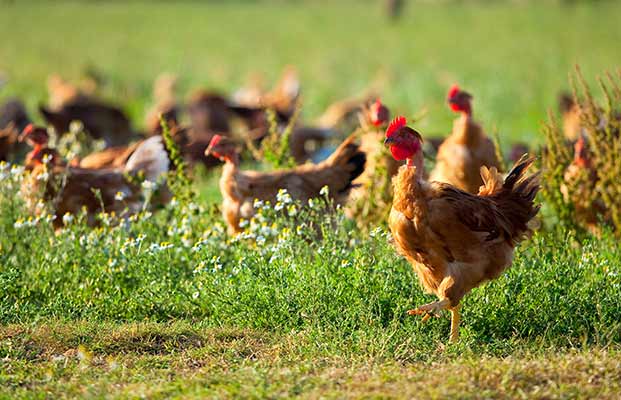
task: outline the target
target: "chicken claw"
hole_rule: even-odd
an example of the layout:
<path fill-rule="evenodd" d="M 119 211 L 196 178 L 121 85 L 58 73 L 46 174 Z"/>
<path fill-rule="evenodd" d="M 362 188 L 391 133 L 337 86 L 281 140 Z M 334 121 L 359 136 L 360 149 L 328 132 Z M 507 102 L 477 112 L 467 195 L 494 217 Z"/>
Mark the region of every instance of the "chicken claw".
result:
<path fill-rule="evenodd" d="M 446 299 L 442 299 L 444 300 L 434 302 L 427 304 L 421 306 L 415 309 L 409 310 L 407 312 L 408 315 L 419 315 L 423 314 L 428 315 L 432 314 L 433 315 L 437 315 L 439 311 L 450 308 L 450 300 Z M 426 321 L 425 317 L 422 318 Z"/>

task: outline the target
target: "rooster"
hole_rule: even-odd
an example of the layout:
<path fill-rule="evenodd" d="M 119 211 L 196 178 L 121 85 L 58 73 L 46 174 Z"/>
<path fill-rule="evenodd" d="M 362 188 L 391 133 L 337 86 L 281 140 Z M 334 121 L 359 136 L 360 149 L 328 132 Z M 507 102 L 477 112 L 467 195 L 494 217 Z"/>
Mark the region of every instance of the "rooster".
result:
<path fill-rule="evenodd" d="M 275 201 L 279 189 L 286 189 L 292 198 L 300 200 L 304 202 L 311 198 L 319 197 L 322 188 L 327 185 L 330 194 L 337 204 L 342 204 L 346 201 L 353 181 L 363 172 L 366 158 L 353 141 L 355 136 L 351 136 L 342 143 L 329 158 L 318 164 L 307 164 L 291 169 L 271 172 L 241 171 L 239 167 L 239 157 L 233 142 L 227 138 L 216 134 L 205 151 L 205 155 L 212 155 L 225 162 L 220 182 L 220 188 L 223 198 L 222 210 L 224 218 L 228 225 L 229 233 L 233 235 L 241 231 L 239 223 L 242 218 L 247 219 L 251 218 L 254 213 L 253 203 L 255 199 Z"/>
<path fill-rule="evenodd" d="M 21 192 L 31 206 L 40 195 L 53 206 L 56 218 L 54 224 L 57 229 L 63 225 L 62 217 L 67 213 L 76 215 L 86 208 L 88 225 L 97 225 L 96 216 L 99 211 L 114 212 L 118 215 L 131 214 L 139 211 L 144 207 L 142 186 L 125 177 L 142 172 L 147 181 L 156 182 L 168 171 L 170 162 L 161 137 L 152 137 L 143 142 L 134 152 L 127 162 L 123 171 L 107 170 L 68 167 L 54 149 L 47 147 L 49 137 L 45 129 L 29 125 L 22 134 L 21 139 L 26 141 L 33 149 L 26 158 L 26 168 L 31 171 L 29 178 L 24 181 Z M 151 202 L 161 204 L 169 200 L 170 194 L 165 186 Z"/>
<path fill-rule="evenodd" d="M 439 146 L 437 157 L 437 163 L 430 175 L 430 180 L 449 183 L 464 191 L 475 194 L 483 183 L 480 173 L 481 166 L 500 168 L 493 142 L 486 136 L 482 128 L 472 117 L 472 96 L 455 85 L 448 92 L 448 102 L 451 109 L 461 114 L 459 118 L 454 121 L 452 134 Z"/>
<path fill-rule="evenodd" d="M 459 304 L 464 295 L 484 282 L 498 277 L 512 263 L 514 247 L 531 232 L 529 224 L 540 208 L 533 203 L 539 188 L 539 174 L 525 176 L 526 171 L 534 160 L 525 155 L 514 166 L 503 181 L 496 168 L 481 167 L 483 183 L 477 195 L 473 195 L 447 183 L 427 182 L 424 178 L 424 161 L 421 149 L 422 141 L 420 134 L 407 126 L 405 117 L 398 117 L 387 127 L 385 143 L 396 160 L 408 160 L 393 180 L 394 192 L 393 203 L 389 218 L 389 224 L 397 250 L 412 264 L 424 288 L 437 296 L 440 300 L 408 311 L 410 315 L 424 314 L 424 321 L 432 314 L 447 309 L 451 312 L 451 342 L 458 340 L 458 327 L 460 319 Z"/>

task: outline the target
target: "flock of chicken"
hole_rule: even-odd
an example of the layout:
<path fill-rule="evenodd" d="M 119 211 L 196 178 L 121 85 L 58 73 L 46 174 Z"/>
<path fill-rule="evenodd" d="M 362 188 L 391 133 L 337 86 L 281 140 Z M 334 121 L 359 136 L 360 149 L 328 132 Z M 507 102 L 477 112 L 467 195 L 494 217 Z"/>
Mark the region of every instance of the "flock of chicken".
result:
<path fill-rule="evenodd" d="M 435 166 L 429 175 L 424 169 L 422 134 L 408 126 L 405 117 L 390 118 L 390 110 L 379 101 L 364 99 L 343 101 L 330 107 L 320 120 L 325 122 L 314 128 L 295 123 L 291 139 L 291 151 L 299 165 L 293 168 L 268 172 L 241 170 L 240 165 L 240 145 L 233 132 L 235 124 L 243 124 L 248 140 L 258 141 L 267 134 L 269 124 L 265 110 L 272 109 L 280 127 L 287 125 L 296 111 L 299 84 L 292 71 L 287 71 L 276 88 L 269 92 L 247 90 L 237 93 L 234 100 L 206 91 L 197 91 L 183 108 L 174 94 L 175 78 L 164 75 L 155 85 L 156 102 L 147 119 L 148 134 L 138 140 L 123 113 L 56 77 L 49 80 L 50 100 L 48 107 L 40 107 L 40 112 L 55 132 L 67 132 L 72 121 L 80 120 L 89 134 L 106 142 L 107 148 L 83 158 L 66 161 L 50 146 L 48 129 L 31 125 L 24 109 L 12 102 L 9 107 L 11 124 L 2 135 L 1 155 L 5 158 L 23 141 L 33 148 L 25 157 L 25 167 L 30 173 L 22 188 L 24 196 L 31 199 L 41 195 L 55 207 L 57 228 L 62 226 L 65 213 L 77 214 L 86 209 L 90 224 L 96 224 L 95 215 L 103 210 L 125 216 L 139 211 L 144 204 L 143 195 L 145 187 L 153 191 L 152 206 L 170 201 L 164 178 L 171 164 L 161 133 L 160 115 L 167 121 L 184 157 L 191 163 L 201 162 L 208 166 L 223 162 L 220 188 L 223 198 L 222 213 L 232 235 L 241 231 L 240 222 L 253 216 L 255 199 L 275 202 L 279 189 L 286 189 L 291 197 L 303 201 L 317 197 L 326 185 L 333 201 L 347 208 L 352 199 L 365 199 L 365 190 L 374 183 L 368 178 L 379 165 L 394 181 L 388 189 L 394 199 L 388 220 L 396 248 L 413 266 L 424 288 L 438 297 L 438 301 L 410 310 L 409 314 L 423 314 L 424 321 L 441 310 L 450 310 L 452 316 L 450 340 L 458 339 L 459 303 L 465 294 L 483 282 L 498 277 L 512 262 L 514 247 L 531 232 L 530 223 L 538 212 L 534 199 L 539 189 L 539 174 L 525 174 L 534 159 L 523 155 L 503 179 L 494 145 L 472 114 L 472 96 L 455 85 L 449 91 L 447 100 L 451 109 L 460 115 L 454 122 L 452 133 L 438 146 Z M 328 158 L 317 163 L 309 162 L 308 140 L 324 141 L 337 126 L 358 114 L 360 128 L 341 143 Z M 179 126 L 179 113 L 183 109 L 189 114 L 190 127 Z M 62 177 L 61 185 L 54 179 L 55 175 Z"/>

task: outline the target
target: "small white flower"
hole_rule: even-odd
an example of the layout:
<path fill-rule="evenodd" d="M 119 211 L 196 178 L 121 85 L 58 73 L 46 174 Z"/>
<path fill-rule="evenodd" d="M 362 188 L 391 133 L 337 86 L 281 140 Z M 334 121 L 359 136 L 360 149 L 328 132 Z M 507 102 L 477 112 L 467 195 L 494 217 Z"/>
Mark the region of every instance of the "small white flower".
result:
<path fill-rule="evenodd" d="M 118 191 L 115 195 L 115 200 L 119 201 L 123 201 L 126 197 L 126 194 L 122 192 Z"/>
<path fill-rule="evenodd" d="M 256 237 L 256 244 L 259 246 L 263 246 L 265 244 L 266 240 L 264 236 L 260 235 Z"/>
<path fill-rule="evenodd" d="M 262 200 L 256 199 L 255 199 L 253 203 L 253 207 L 257 209 L 260 208 L 262 208 L 264 206 L 264 202 Z"/>
<path fill-rule="evenodd" d="M 284 208 L 284 204 L 282 202 L 278 201 L 275 206 L 274 209 L 277 211 L 279 211 L 283 209 Z"/>
<path fill-rule="evenodd" d="M 13 165 L 11 168 L 11 174 L 15 176 L 21 176 L 23 173 L 25 169 L 23 166 L 21 166 Z"/>
<path fill-rule="evenodd" d="M 312 210 L 315 206 L 315 202 L 313 198 L 309 198 L 308 201 L 308 205 Z"/>
<path fill-rule="evenodd" d="M 241 218 L 243 219 L 240 219 L 239 226 L 242 228 L 244 228 L 248 226 L 249 225 L 249 221 L 245 219 Z"/>
<path fill-rule="evenodd" d="M 52 159 L 53 158 L 51 154 L 45 154 L 42 159 L 43 164 L 48 164 Z"/>
<path fill-rule="evenodd" d="M 40 181 L 47 181 L 49 178 L 49 174 L 46 170 L 38 175 L 36 179 Z"/>
<path fill-rule="evenodd" d="M 171 208 L 174 208 L 178 206 L 179 204 L 179 203 L 176 197 L 173 197 L 170 202 L 170 204 L 169 202 Z"/>
<path fill-rule="evenodd" d="M 63 215 L 62 220 L 64 225 L 69 225 L 74 220 L 74 216 L 68 212 Z"/>
<path fill-rule="evenodd" d="M 22 228 L 25 224 L 25 221 L 21 218 L 16 221 L 15 220 L 14 225 L 13 223 L 14 228 L 18 229 Z"/>
<path fill-rule="evenodd" d="M 291 197 L 288 193 L 286 189 L 279 189 L 278 193 L 277 194 L 277 201 L 286 204 L 288 204 L 292 202 L 292 198 Z"/>
<path fill-rule="evenodd" d="M 199 292 L 197 291 L 193 293 L 192 296 L 193 299 L 197 299 L 199 296 Z"/>
<path fill-rule="evenodd" d="M 69 126 L 69 132 L 75 135 L 76 135 L 81 132 L 82 132 L 84 127 L 82 122 L 78 120 L 74 120 L 73 122 L 72 120 Z"/>
<path fill-rule="evenodd" d="M 156 183 L 148 180 L 146 180 L 142 182 L 142 188 L 146 191 L 152 191 L 156 189 L 157 185 Z"/>
<path fill-rule="evenodd" d="M 288 215 L 289 214 L 291 216 L 295 216 L 297 213 L 297 207 L 293 204 L 287 208 Z"/>
<path fill-rule="evenodd" d="M 329 189 L 327 185 L 325 185 L 321 188 L 320 193 L 320 195 L 323 196 L 328 196 L 329 194 Z"/>

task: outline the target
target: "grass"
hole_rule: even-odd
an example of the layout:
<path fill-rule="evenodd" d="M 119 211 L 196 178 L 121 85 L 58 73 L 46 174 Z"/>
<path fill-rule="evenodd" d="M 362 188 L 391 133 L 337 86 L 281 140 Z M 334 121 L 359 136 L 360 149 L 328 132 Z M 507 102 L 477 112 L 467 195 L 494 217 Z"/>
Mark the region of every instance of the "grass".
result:
<path fill-rule="evenodd" d="M 595 239 L 549 225 L 519 247 L 513 267 L 499 279 L 473 291 L 464 301 L 461 343 L 446 346 L 449 324 L 447 316 L 425 323 L 405 316 L 405 310 L 433 299 L 422 292 L 408 263 L 396 255 L 384 227 L 364 235 L 340 214 L 325 218 L 320 200 L 314 208 L 298 206 L 295 221 L 267 206 L 242 239 L 229 239 L 214 204 L 220 198 L 215 187 L 219 172 L 198 172 L 194 188 L 199 194 L 196 204 L 170 206 L 153 215 L 145 214 L 128 224 L 89 229 L 76 220 L 69 228 L 56 234 L 44 220 L 30 220 L 17 193 L 22 174 L 6 172 L 0 192 L 0 398 L 145 397 L 279 398 L 298 397 L 619 398 L 621 250 L 610 231 Z M 151 80 L 164 69 L 181 75 L 183 92 L 200 84 L 230 90 L 243 83 L 250 71 L 263 72 L 270 83 L 287 62 L 299 67 L 304 87 L 305 117 L 312 119 L 331 101 L 362 89 L 382 70 L 386 77 L 385 100 L 408 115 L 426 106 L 429 114 L 420 124 L 423 133 L 446 133 L 453 118 L 443 105 L 445 87 L 457 80 L 476 95 L 477 113 L 488 129 L 497 126 L 506 145 L 513 140 L 542 141 L 538 127 L 575 62 L 580 62 L 587 78 L 620 64 L 618 15 L 621 6 L 613 1 L 563 6 L 553 3 L 488 5 L 412 2 L 401 22 L 389 25 L 372 2 L 313 3 L 251 2 L 182 3 L 174 6 L 163 3 L 14 3 L 1 4 L 0 26 L 0 68 L 10 79 L 0 96 L 21 95 L 31 107 L 45 99 L 44 78 L 55 70 L 77 80 L 87 64 L 95 65 L 109 78 L 102 94 L 126 105 L 137 125 L 149 103 Z"/>

